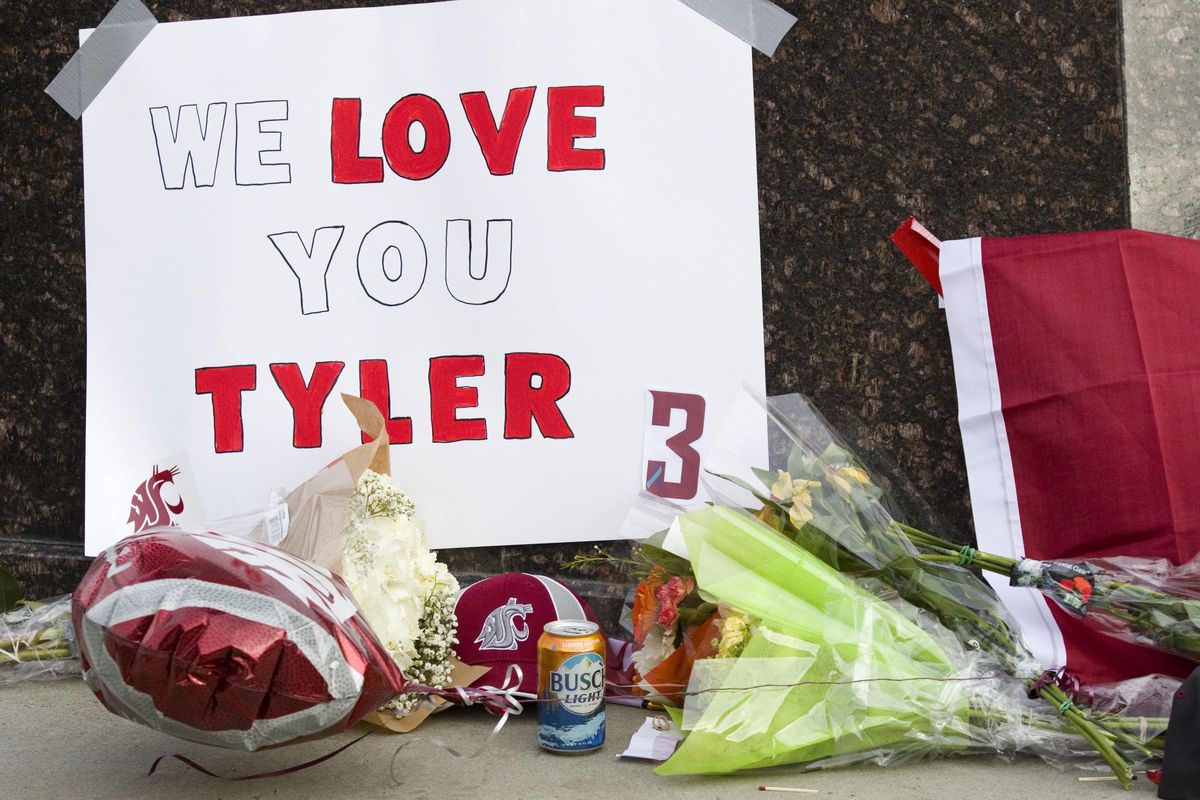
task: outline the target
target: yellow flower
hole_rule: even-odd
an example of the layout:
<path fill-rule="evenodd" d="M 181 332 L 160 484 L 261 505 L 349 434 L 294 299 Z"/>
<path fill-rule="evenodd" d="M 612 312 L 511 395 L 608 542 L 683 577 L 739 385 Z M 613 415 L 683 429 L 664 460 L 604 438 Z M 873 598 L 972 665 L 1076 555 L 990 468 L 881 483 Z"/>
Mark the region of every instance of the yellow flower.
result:
<path fill-rule="evenodd" d="M 794 503 L 789 510 L 789 519 L 794 526 L 799 529 L 813 519 L 813 513 L 811 509 L 811 495 L 809 495 L 809 505 L 804 505 L 798 502 Z"/>
<path fill-rule="evenodd" d="M 820 485 L 818 481 L 806 480 L 795 480 L 792 485 L 793 501 L 789 511 L 789 519 L 796 528 L 800 528 L 813 519 L 814 515 L 812 511 L 813 502 L 812 489 Z"/>
<path fill-rule="evenodd" d="M 849 477 L 856 481 L 861 485 L 870 485 L 870 479 L 866 472 L 856 467 L 846 466 L 839 470 L 840 473 Z"/>
<path fill-rule="evenodd" d="M 781 502 L 786 502 L 792 499 L 793 493 L 793 480 L 787 471 L 779 470 L 777 479 L 770 489 L 772 496 Z"/>
<path fill-rule="evenodd" d="M 717 658 L 729 658 L 738 656 L 744 647 L 750 634 L 750 628 L 747 620 L 743 615 L 732 614 L 723 621 L 718 647 Z"/>
<path fill-rule="evenodd" d="M 870 480 L 865 471 L 852 466 L 844 466 L 836 469 L 828 474 L 828 482 L 841 494 L 847 497 L 851 494 L 854 483 L 864 486 L 870 485 Z"/>
<path fill-rule="evenodd" d="M 812 489 L 820 485 L 818 481 L 799 479 L 793 479 L 788 472 L 780 470 L 776 481 L 771 488 L 771 495 L 782 503 L 792 502 L 788 512 L 788 516 L 794 526 L 800 528 L 813 519 L 812 508 L 813 504 Z"/>

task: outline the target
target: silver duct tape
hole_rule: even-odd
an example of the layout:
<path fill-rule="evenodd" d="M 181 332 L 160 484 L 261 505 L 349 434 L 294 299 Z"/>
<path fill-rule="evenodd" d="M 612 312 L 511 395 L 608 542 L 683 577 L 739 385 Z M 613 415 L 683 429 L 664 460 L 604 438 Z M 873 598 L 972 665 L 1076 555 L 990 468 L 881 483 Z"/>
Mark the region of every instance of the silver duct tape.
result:
<path fill-rule="evenodd" d="M 768 0 L 679 0 L 683 3 L 768 56 L 772 56 L 783 38 L 797 21 L 796 17 Z"/>
<path fill-rule="evenodd" d="M 158 22 L 152 12 L 139 0 L 119 0 L 45 90 L 72 118 L 79 119 L 85 110 Z"/>
<path fill-rule="evenodd" d="M 74 119 L 79 119 L 85 110 L 155 26 L 157 21 L 152 12 L 139 0 L 119 0 L 80 48 L 44 90 Z M 688 6 L 768 56 L 773 55 L 782 39 L 796 22 L 796 17 L 768 0 L 679 0 Z"/>

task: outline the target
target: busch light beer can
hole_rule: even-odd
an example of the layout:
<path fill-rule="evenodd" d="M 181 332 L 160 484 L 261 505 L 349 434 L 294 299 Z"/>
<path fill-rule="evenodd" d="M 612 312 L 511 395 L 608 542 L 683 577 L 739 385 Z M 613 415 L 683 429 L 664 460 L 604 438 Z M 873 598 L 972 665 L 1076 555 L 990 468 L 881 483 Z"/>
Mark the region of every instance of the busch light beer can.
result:
<path fill-rule="evenodd" d="M 546 625 L 538 643 L 538 740 L 541 747 L 552 752 L 570 754 L 590 752 L 602 747 L 605 737 L 605 644 L 596 623 L 585 621 L 559 620 Z"/>

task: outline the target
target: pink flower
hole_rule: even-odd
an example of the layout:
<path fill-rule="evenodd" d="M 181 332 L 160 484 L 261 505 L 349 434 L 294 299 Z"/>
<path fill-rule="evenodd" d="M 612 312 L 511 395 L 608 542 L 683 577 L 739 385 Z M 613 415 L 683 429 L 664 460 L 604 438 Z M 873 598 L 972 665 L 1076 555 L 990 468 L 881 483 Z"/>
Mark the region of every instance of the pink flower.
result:
<path fill-rule="evenodd" d="M 671 578 L 657 589 L 658 611 L 658 624 L 664 628 L 670 628 L 678 621 L 678 604 L 695 590 L 695 582 L 691 578 L 686 579 L 676 576 Z"/>

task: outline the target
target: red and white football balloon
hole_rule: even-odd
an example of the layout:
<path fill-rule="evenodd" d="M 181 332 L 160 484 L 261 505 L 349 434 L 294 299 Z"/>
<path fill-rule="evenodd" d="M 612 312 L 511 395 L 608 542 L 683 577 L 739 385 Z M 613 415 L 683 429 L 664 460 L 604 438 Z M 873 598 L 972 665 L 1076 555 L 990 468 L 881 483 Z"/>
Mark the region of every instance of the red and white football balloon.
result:
<path fill-rule="evenodd" d="M 73 618 L 86 681 L 109 711 L 188 741 L 252 751 L 343 731 L 402 691 L 404 676 L 365 622 L 344 582 L 327 571 L 263 543 L 215 534 L 163 530 L 130 537 L 99 555 L 74 594 Z"/>

